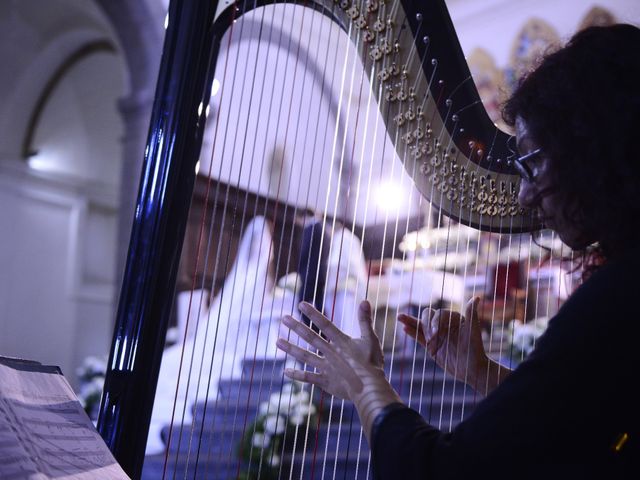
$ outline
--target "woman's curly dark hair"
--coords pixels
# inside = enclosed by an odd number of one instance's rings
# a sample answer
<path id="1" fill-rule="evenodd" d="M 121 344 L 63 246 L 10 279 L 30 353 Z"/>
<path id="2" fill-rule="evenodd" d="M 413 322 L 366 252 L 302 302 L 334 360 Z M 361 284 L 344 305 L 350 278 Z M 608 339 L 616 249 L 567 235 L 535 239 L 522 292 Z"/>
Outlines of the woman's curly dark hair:
<path id="1" fill-rule="evenodd" d="M 634 247 L 640 247 L 640 229 L 637 224 L 640 219 L 640 29 L 631 25 L 621 24 L 607 27 L 592 27 L 575 34 L 565 47 L 546 56 L 535 70 L 525 77 L 504 107 L 503 116 L 506 122 L 513 126 L 517 117 L 524 119 L 532 136 L 551 160 L 551 177 L 558 194 L 560 204 L 565 206 L 564 214 L 580 231 L 587 232 L 599 242 L 586 263 L 593 263 L 597 258 L 609 260 Z"/>

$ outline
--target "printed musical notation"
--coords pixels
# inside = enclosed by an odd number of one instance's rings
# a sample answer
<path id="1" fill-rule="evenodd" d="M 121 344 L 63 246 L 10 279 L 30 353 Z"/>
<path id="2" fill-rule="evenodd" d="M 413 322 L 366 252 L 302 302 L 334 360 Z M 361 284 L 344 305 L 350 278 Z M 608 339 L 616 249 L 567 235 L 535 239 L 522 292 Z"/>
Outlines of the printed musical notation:
<path id="1" fill-rule="evenodd" d="M 62 478 L 75 480 L 94 479 L 114 480 L 129 479 L 117 463 L 81 406 L 69 384 L 59 371 L 44 366 L 39 372 L 38 366 L 32 362 L 22 364 L 15 360 L 0 357 L 0 479 L 28 479 L 33 480 Z"/>

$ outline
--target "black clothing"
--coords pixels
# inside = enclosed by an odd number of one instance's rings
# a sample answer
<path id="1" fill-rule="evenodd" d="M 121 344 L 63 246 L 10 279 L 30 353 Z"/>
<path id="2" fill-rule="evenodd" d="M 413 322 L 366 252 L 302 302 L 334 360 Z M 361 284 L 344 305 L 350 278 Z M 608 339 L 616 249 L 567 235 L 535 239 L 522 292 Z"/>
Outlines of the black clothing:
<path id="1" fill-rule="evenodd" d="M 640 478 L 640 405 L 636 382 L 640 379 L 640 306 L 637 301 L 640 267 L 639 254 L 606 264 L 575 291 L 552 320 L 533 352 L 450 433 L 443 432 L 427 424 L 417 412 L 398 404 L 391 405 L 376 418 L 372 439 L 374 468 L 378 479 L 503 478 L 577 479 L 592 478 Z M 628 439 L 617 452 L 614 447 L 625 433 Z"/>
<path id="2" fill-rule="evenodd" d="M 325 283 L 327 271 L 327 263 L 331 238 L 326 225 L 318 221 L 304 227 L 302 236 L 301 251 L 297 270 L 301 278 L 301 287 L 298 291 L 298 302 L 305 301 L 311 304 L 318 310 L 324 312 L 324 303 Z M 302 320 L 316 332 L 318 328 L 302 313 Z"/>

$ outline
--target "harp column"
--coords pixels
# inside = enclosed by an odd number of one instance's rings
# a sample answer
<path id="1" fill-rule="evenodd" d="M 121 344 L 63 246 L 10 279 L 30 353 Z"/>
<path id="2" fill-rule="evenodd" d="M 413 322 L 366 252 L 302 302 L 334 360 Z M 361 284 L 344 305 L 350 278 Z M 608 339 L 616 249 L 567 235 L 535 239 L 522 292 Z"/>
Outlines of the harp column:
<path id="1" fill-rule="evenodd" d="M 215 56 L 220 40 L 213 28 L 217 2 L 209 0 L 172 0 L 143 163 L 141 178 L 108 367 L 98 425 L 98 429 L 119 463 L 132 478 L 140 477 L 165 336 L 174 293 L 175 282 L 195 176 L 195 167 L 201 148 L 205 117 L 198 112 L 198 106 L 209 102 L 214 65 L 210 62 Z"/>

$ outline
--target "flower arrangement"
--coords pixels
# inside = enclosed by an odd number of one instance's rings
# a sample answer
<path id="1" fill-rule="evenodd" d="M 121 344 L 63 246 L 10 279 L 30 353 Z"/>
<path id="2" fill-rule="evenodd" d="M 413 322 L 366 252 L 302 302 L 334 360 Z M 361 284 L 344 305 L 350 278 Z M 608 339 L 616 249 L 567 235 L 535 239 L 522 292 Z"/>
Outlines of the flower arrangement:
<path id="1" fill-rule="evenodd" d="M 271 394 L 268 401 L 260 403 L 256 418 L 252 424 L 247 428 L 239 446 L 240 459 L 249 467 L 238 477 L 244 480 L 277 478 L 281 460 L 281 454 L 285 443 L 293 445 L 296 428 L 304 427 L 307 423 L 311 426 L 316 425 L 318 411 L 311 399 L 309 392 L 302 389 L 302 383 L 285 383 L 282 390 Z"/>
<path id="2" fill-rule="evenodd" d="M 97 419 L 100 402 L 105 380 L 107 361 L 106 357 L 89 356 L 84 359 L 82 365 L 75 370 L 80 384 L 78 397 L 88 416 L 94 421 Z"/>

